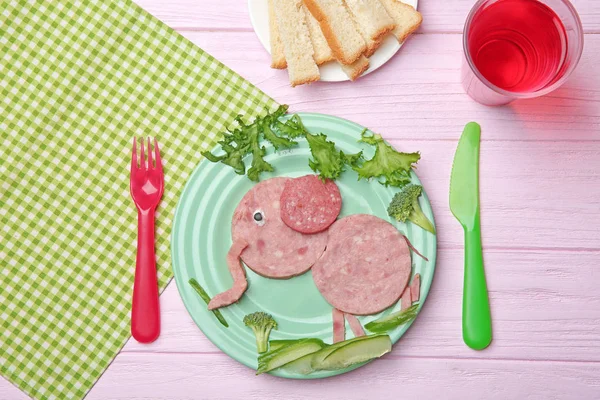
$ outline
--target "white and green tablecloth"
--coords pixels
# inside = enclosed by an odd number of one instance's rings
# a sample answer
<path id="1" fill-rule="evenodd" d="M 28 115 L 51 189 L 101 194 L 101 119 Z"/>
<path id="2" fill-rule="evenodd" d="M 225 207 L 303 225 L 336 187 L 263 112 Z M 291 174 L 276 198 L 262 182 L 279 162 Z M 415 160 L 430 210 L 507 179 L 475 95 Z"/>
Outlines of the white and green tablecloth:
<path id="1" fill-rule="evenodd" d="M 33 398 L 81 398 L 86 394 L 130 336 L 129 320 L 136 247 L 136 211 L 129 195 L 129 163 L 133 136 L 157 136 L 165 168 L 165 192 L 157 217 L 157 262 L 161 290 L 171 278 L 169 243 L 171 220 L 178 196 L 190 172 L 199 161 L 201 150 L 212 147 L 219 135 L 238 114 L 252 116 L 276 107 L 275 102 L 222 64 L 128 0 L 112 1 L 53 0 L 49 1 L 2 0 L 0 12 L 0 373 Z"/>

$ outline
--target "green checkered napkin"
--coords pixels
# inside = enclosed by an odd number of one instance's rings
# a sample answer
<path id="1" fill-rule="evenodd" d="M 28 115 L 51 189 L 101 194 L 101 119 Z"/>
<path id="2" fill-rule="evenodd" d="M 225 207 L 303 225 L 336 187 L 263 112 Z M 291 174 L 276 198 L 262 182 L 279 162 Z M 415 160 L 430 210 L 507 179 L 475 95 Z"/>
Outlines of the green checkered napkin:
<path id="1" fill-rule="evenodd" d="M 86 394 L 129 337 L 130 307 L 136 249 L 136 211 L 129 194 L 129 164 L 133 136 L 157 136 L 165 168 L 165 192 L 157 217 L 157 260 L 160 289 L 164 288 L 171 277 L 169 246 L 171 219 L 179 195 L 202 150 L 212 147 L 218 134 L 230 124 L 236 114 L 255 115 L 276 106 L 275 102 L 223 65 L 129 1 L 84 1 L 70 0 L 32 1 L 2 0 L 0 11 L 0 373 L 33 398 L 81 398 Z"/>

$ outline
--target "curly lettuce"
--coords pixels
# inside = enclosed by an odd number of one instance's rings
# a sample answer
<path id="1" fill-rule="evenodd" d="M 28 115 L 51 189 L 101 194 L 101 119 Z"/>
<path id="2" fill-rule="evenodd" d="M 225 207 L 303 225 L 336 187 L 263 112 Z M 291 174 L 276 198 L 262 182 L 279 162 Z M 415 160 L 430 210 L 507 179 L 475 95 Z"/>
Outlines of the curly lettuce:
<path id="1" fill-rule="evenodd" d="M 200 153 L 211 162 L 220 162 L 233 168 L 235 172 L 240 175 L 246 175 L 246 167 L 244 161 L 244 157 L 251 155 L 251 165 L 247 172 L 248 178 L 254 181 L 258 181 L 262 172 L 271 172 L 274 170 L 273 166 L 264 159 L 267 152 L 265 147 L 260 145 L 263 138 L 272 144 L 275 149 L 288 148 L 295 146 L 298 142 L 277 134 L 271 127 L 286 113 L 288 106 L 282 105 L 275 111 L 262 117 L 257 117 L 252 123 L 247 124 L 242 120 L 241 116 L 237 116 L 235 120 L 239 126 L 232 131 L 228 131 L 223 134 L 223 138 L 218 142 L 224 154 L 216 155 L 208 151 Z"/>
<path id="2" fill-rule="evenodd" d="M 238 175 L 247 175 L 250 180 L 258 182 L 262 173 L 274 171 L 274 167 L 264 159 L 268 149 L 261 144 L 268 141 L 276 151 L 294 147 L 299 143 L 294 139 L 305 138 L 310 148 L 311 156 L 308 162 L 310 168 L 324 180 L 328 179 L 335 180 L 349 167 L 357 172 L 359 179 L 377 178 L 382 185 L 400 187 L 410 183 L 410 171 L 420 158 L 420 153 L 403 153 L 395 151 L 379 134 L 368 135 L 366 129 L 362 132 L 360 142 L 375 146 L 375 155 L 369 160 L 365 160 L 362 153 L 347 154 L 337 148 L 334 142 L 329 140 L 324 133 L 311 134 L 304 125 L 299 115 L 295 114 L 283 122 L 279 119 L 287 113 L 288 106 L 282 105 L 272 113 L 256 118 L 251 124 L 246 124 L 239 115 L 236 119 L 237 127 L 224 133 L 219 143 L 223 152 L 219 155 L 206 151 L 201 154 L 212 162 L 220 162 L 233 168 Z M 250 167 L 246 170 L 244 159 L 250 157 Z"/>
<path id="3" fill-rule="evenodd" d="M 420 153 L 404 153 L 396 151 L 393 147 L 386 143 L 382 137 L 378 134 L 368 135 L 366 128 L 361 134 L 361 138 L 359 142 L 367 143 L 376 147 L 374 156 L 369 160 L 364 161 L 358 165 L 354 165 L 353 169 L 358 173 L 359 179 L 369 179 L 373 178 L 378 179 L 380 183 L 386 186 L 402 187 L 411 182 L 411 170 L 420 158 Z"/>
<path id="4" fill-rule="evenodd" d="M 309 166 L 314 172 L 318 173 L 320 178 L 324 180 L 329 179 L 334 180 L 338 178 L 345 169 L 345 165 L 355 165 L 362 156 L 362 152 L 354 154 L 346 154 L 342 151 L 337 150 L 334 142 L 327 140 L 327 136 L 322 133 L 313 135 L 307 132 L 306 137 L 311 153 L 312 157 L 309 161 Z"/>

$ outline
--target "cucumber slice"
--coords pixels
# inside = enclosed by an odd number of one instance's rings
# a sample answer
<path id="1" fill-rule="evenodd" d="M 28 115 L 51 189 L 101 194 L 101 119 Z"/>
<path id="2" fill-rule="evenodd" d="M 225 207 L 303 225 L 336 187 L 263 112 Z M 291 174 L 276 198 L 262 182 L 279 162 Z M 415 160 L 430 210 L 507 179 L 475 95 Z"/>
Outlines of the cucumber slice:
<path id="1" fill-rule="evenodd" d="M 369 331 L 376 333 L 383 333 L 395 328 L 408 322 L 412 320 L 417 316 L 418 312 L 418 304 L 414 304 L 405 310 L 389 314 L 389 315 L 370 322 L 364 326 Z"/>
<path id="2" fill-rule="evenodd" d="M 324 359 L 332 353 L 337 350 L 349 344 L 366 340 L 371 337 L 367 336 L 358 337 L 335 343 L 315 353 L 311 360 L 311 368 L 315 371 L 322 369 L 320 367 Z"/>
<path id="3" fill-rule="evenodd" d="M 315 367 L 319 365 L 326 357 L 334 351 L 350 343 L 366 339 L 367 335 L 355 338 L 329 345 L 318 351 L 302 357 L 282 366 L 281 368 L 288 372 L 297 373 L 306 375 L 316 371 Z"/>
<path id="4" fill-rule="evenodd" d="M 271 352 L 288 345 L 296 343 L 304 339 L 290 339 L 286 340 L 273 340 L 269 341 L 269 351 Z"/>
<path id="5" fill-rule="evenodd" d="M 312 367 L 312 360 L 315 354 L 321 351 L 316 351 L 318 352 L 308 354 L 304 356 L 290 362 L 282 366 L 281 369 L 287 372 L 291 373 L 295 373 L 305 375 L 312 373 L 314 370 Z"/>
<path id="6" fill-rule="evenodd" d="M 299 341 L 280 348 L 276 350 L 262 355 L 258 357 L 258 362 L 257 375 L 270 371 L 308 354 L 316 352 L 326 346 L 322 340 L 313 338 L 309 339 L 303 339 Z"/>
<path id="7" fill-rule="evenodd" d="M 334 370 L 343 369 L 355 364 L 362 363 L 381 356 L 391 351 L 392 347 L 391 338 L 387 335 L 379 335 L 377 336 L 372 336 L 367 339 L 350 343 L 333 351 L 327 356 L 323 360 L 319 365 L 319 369 L 326 370 Z"/>

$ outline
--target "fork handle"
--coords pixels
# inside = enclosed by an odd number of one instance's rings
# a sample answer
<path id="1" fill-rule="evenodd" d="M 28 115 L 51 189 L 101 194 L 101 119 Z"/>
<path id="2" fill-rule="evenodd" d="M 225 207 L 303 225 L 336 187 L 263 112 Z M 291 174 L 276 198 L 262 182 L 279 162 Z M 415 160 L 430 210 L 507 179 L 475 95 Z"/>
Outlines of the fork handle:
<path id="1" fill-rule="evenodd" d="M 160 331 L 160 321 L 158 288 L 156 268 L 154 240 L 155 214 L 154 209 L 138 211 L 138 238 L 135 279 L 134 283 L 132 307 L 131 331 L 133 336 L 138 342 L 145 343 L 149 343 L 154 341 L 158 338 Z"/>

